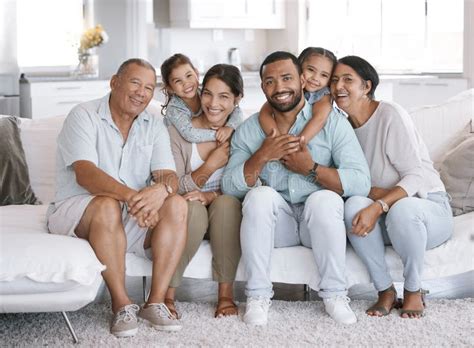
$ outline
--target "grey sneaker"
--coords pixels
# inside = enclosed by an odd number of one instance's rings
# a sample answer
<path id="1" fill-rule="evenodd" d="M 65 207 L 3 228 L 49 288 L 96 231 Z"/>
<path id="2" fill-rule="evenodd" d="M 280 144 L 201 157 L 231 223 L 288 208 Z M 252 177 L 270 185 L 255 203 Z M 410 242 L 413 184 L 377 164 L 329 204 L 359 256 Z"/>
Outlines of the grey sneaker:
<path id="1" fill-rule="evenodd" d="M 110 329 L 111 333 L 117 337 L 127 337 L 134 336 L 138 330 L 138 326 L 137 313 L 140 309 L 138 305 L 134 304 L 129 304 L 119 309 L 117 313 L 114 316 Z"/>
<path id="2" fill-rule="evenodd" d="M 177 331 L 181 330 L 182 326 L 180 322 L 176 317 L 171 314 L 169 310 L 164 303 L 150 303 L 147 307 L 143 306 L 140 310 L 138 314 L 139 317 L 149 322 L 152 326 L 158 330 L 169 331 Z"/>

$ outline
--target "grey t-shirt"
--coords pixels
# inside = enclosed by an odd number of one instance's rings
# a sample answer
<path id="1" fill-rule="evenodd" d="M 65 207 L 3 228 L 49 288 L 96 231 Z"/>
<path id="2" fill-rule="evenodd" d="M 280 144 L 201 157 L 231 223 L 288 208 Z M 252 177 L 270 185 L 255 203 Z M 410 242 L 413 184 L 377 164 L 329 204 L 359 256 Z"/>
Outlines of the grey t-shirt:
<path id="1" fill-rule="evenodd" d="M 354 130 L 363 150 L 370 168 L 372 186 L 388 189 L 398 185 L 405 190 L 410 197 L 416 195 L 422 198 L 426 198 L 429 192 L 446 191 L 437 171 L 434 168 L 426 146 L 415 127 L 410 115 L 400 106 L 394 103 L 381 101 L 374 113 L 365 124 Z"/>

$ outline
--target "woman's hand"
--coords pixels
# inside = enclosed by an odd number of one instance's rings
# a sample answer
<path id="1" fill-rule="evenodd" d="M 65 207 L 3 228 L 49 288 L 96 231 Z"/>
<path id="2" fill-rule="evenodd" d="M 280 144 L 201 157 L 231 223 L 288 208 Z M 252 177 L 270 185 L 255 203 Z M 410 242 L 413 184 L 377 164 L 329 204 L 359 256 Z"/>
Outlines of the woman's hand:
<path id="1" fill-rule="evenodd" d="M 352 222 L 352 233 L 357 235 L 361 237 L 364 237 L 373 230 L 376 223 L 378 219 L 383 212 L 381 205 L 375 202 L 369 206 L 359 211 L 354 218 Z"/>
<path id="2" fill-rule="evenodd" d="M 218 128 L 216 134 L 216 139 L 219 145 L 222 144 L 228 140 L 229 140 L 234 130 L 233 128 L 227 126 L 223 126 Z"/>
<path id="3" fill-rule="evenodd" d="M 230 146 L 229 142 L 224 142 L 216 147 L 209 155 L 206 161 L 206 163 L 216 170 L 226 165 L 229 159 Z"/>
<path id="4" fill-rule="evenodd" d="M 182 197 L 188 201 L 198 201 L 202 204 L 206 206 L 212 203 L 214 199 L 218 196 L 217 192 L 214 191 L 210 192 L 203 192 L 195 190 L 187 193 Z"/>
<path id="5" fill-rule="evenodd" d="M 382 198 L 388 194 L 391 190 L 378 187 L 371 187 L 371 189 L 368 196 L 371 199 L 375 201 Z"/>

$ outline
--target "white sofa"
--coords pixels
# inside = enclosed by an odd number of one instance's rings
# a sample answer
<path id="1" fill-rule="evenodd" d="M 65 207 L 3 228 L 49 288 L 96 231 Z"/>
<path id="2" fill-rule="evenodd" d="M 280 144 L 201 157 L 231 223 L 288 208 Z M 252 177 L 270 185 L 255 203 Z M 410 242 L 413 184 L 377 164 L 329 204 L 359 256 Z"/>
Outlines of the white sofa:
<path id="1" fill-rule="evenodd" d="M 54 198 L 55 156 L 56 138 L 64 120 L 64 116 L 34 120 L 21 119 L 21 136 L 29 169 L 31 183 L 34 191 L 45 205 L 0 206 L 0 312 L 62 312 L 67 320 L 65 312 L 77 310 L 94 300 L 102 281 L 100 273 L 104 268 L 97 259 L 86 241 L 48 234 L 45 222 L 46 205 Z M 473 114 L 474 90 L 469 90 L 437 106 L 428 106 L 415 110 L 411 114 L 435 161 L 439 161 L 451 142 L 467 129 Z M 473 240 L 474 212 L 455 217 L 455 230 L 452 240 L 426 253 L 423 279 L 431 279 L 463 273 L 473 269 Z M 318 289 L 319 275 L 311 251 L 303 246 L 275 249 L 272 256 L 272 282 L 309 285 L 312 289 Z M 210 244 L 205 240 L 186 270 L 184 277 L 207 279 L 212 277 Z M 348 246 L 346 268 L 348 287 L 361 283 L 370 283 L 369 275 L 361 261 Z M 151 261 L 127 253 L 127 266 L 126 271 L 128 276 L 151 276 Z M 392 248 L 388 246 L 386 256 L 394 281 L 402 281 L 402 263 Z M 246 280 L 241 262 L 237 274 L 237 280 Z M 151 105 L 150 110 L 159 115 L 156 105 Z M 68 325 L 75 338 L 72 328 Z"/>

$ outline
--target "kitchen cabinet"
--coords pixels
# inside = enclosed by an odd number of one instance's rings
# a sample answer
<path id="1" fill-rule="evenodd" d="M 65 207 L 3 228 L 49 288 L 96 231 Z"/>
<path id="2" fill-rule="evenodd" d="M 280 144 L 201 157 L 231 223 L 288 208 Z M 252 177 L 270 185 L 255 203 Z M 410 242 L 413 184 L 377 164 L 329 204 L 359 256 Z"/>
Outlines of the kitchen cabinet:
<path id="1" fill-rule="evenodd" d="M 170 24 L 173 27 L 200 28 L 233 29 L 280 29 L 285 28 L 285 0 L 174 0 L 169 2 Z"/>
<path id="2" fill-rule="evenodd" d="M 439 104 L 461 92 L 467 89 L 467 80 L 460 78 L 434 78 L 430 79 L 408 80 L 399 80 L 394 84 L 393 95 L 393 100 L 401 105 L 408 110 L 417 107 L 425 105 L 434 105 Z"/>
<path id="3" fill-rule="evenodd" d="M 434 76 L 418 75 L 380 75 L 380 83 L 375 92 L 376 99 L 379 100 L 393 101 L 399 104 L 408 110 L 425 105 L 435 105 L 443 102 L 461 92 L 467 89 L 467 80 L 462 78 L 446 78 Z"/>
<path id="4" fill-rule="evenodd" d="M 25 80 L 20 82 L 20 116 L 33 119 L 63 115 L 67 115 L 72 108 L 77 104 L 102 97 L 110 91 L 109 80 L 69 80 L 65 81 Z"/>

